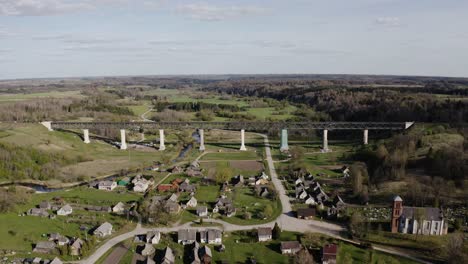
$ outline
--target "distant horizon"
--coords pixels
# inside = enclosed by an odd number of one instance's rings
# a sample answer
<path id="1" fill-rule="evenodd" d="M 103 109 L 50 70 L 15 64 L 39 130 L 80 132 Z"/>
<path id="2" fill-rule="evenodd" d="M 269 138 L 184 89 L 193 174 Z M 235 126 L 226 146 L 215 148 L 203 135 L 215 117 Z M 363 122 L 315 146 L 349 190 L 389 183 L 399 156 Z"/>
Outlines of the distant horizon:
<path id="1" fill-rule="evenodd" d="M 166 77 L 170 78 L 183 77 L 222 76 L 359 76 L 382 77 L 400 77 L 423 78 L 432 78 L 455 79 L 468 79 L 468 76 L 453 76 L 431 75 L 409 75 L 387 74 L 364 74 L 356 73 L 358 74 L 348 73 L 280 73 L 260 73 L 256 74 L 254 73 L 250 74 L 246 73 L 239 73 L 201 74 L 189 74 L 151 74 L 129 75 L 105 75 L 83 76 L 67 76 L 45 77 L 16 78 L 6 79 L 0 78 L 0 82 L 9 81 L 44 80 L 51 80 L 84 79 L 88 78 L 92 79 L 107 78 L 118 78 L 141 77 L 155 77 L 157 78 Z"/>

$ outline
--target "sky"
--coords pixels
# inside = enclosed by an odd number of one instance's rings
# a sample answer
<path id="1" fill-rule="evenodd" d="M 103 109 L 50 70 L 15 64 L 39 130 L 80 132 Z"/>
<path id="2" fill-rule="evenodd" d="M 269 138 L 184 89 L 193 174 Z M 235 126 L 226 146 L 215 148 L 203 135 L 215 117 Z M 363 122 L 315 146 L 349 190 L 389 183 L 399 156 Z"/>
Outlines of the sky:
<path id="1" fill-rule="evenodd" d="M 195 1 L 180 0 L 0 0 L 0 79 L 99 76 L 190 74 L 381 74 L 468 77 L 468 1 L 464 0 L 238 0 Z"/>

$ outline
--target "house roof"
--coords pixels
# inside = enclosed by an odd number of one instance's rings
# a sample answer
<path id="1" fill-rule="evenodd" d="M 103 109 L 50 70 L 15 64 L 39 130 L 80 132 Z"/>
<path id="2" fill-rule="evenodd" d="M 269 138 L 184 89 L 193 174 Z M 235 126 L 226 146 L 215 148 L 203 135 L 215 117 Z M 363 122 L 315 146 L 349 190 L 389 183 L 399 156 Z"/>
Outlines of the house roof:
<path id="1" fill-rule="evenodd" d="M 284 241 L 286 242 L 281 242 L 281 248 L 282 250 L 291 249 L 296 249 L 301 247 L 300 243 L 297 241 Z"/>
<path id="2" fill-rule="evenodd" d="M 65 211 L 71 211 L 72 209 L 72 207 L 68 204 L 64 205 L 61 209 L 60 207 L 60 210 Z"/>
<path id="3" fill-rule="evenodd" d="M 336 255 L 338 250 L 338 246 L 335 244 L 327 244 L 329 245 L 325 245 L 322 249 L 323 254 L 326 255 L 324 254 L 331 255 Z"/>
<path id="4" fill-rule="evenodd" d="M 175 261 L 175 257 L 171 248 L 170 247 L 166 247 L 165 252 L 164 259 L 166 259 L 170 261 L 170 262 L 174 262 Z"/>
<path id="5" fill-rule="evenodd" d="M 403 201 L 401 197 L 397 195 L 397 196 L 394 197 L 393 201 Z"/>
<path id="6" fill-rule="evenodd" d="M 210 248 L 207 246 L 203 246 L 205 247 L 200 248 L 200 255 L 202 256 L 209 255 L 207 256 L 212 257 L 212 253 Z"/>
<path id="7" fill-rule="evenodd" d="M 198 208 L 197 206 L 196 212 L 198 213 L 207 212 L 208 211 L 206 206 L 199 206 Z"/>
<path id="8" fill-rule="evenodd" d="M 63 262 L 57 257 L 56 257 L 48 264 L 62 264 Z"/>
<path id="9" fill-rule="evenodd" d="M 110 223 L 106 222 L 101 225 L 94 231 L 95 233 L 98 232 L 106 233 L 112 230 L 112 225 Z"/>
<path id="10" fill-rule="evenodd" d="M 272 234 L 272 228 L 268 227 L 259 227 L 257 233 L 258 231 L 258 234 L 259 238 L 261 236 L 271 236 Z"/>
<path id="11" fill-rule="evenodd" d="M 215 240 L 213 239 L 221 238 L 222 236 L 222 232 L 220 230 L 214 229 L 209 229 L 208 231 L 207 229 L 208 240 Z"/>
<path id="12" fill-rule="evenodd" d="M 72 243 L 71 247 L 73 247 L 79 249 L 81 248 L 84 242 L 84 241 L 79 238 L 78 238 Z"/>
<path id="13" fill-rule="evenodd" d="M 178 231 L 178 239 L 184 241 L 195 241 L 196 239 L 196 230 L 190 229 L 183 229 Z"/>
<path id="14" fill-rule="evenodd" d="M 432 220 L 439 221 L 443 219 L 442 211 L 438 208 L 430 207 L 403 207 L 402 215 L 401 216 L 405 218 L 409 218 L 412 219 L 417 218 L 418 210 L 420 210 L 422 215 L 421 217 L 425 220 Z"/>
<path id="15" fill-rule="evenodd" d="M 298 217 L 307 217 L 314 216 L 316 215 L 316 211 L 315 208 L 299 208 L 298 210 L 297 208 L 297 213 Z"/>
<path id="16" fill-rule="evenodd" d="M 40 241 L 36 244 L 35 248 L 48 249 L 54 249 L 56 246 L 55 242 L 51 241 Z"/>

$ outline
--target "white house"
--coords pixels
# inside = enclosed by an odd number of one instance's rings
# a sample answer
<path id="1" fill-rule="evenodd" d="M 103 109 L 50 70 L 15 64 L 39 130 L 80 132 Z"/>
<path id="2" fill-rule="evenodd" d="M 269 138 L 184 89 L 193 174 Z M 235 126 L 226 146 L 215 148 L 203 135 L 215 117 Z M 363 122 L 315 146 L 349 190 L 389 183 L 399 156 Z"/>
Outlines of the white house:
<path id="1" fill-rule="evenodd" d="M 197 207 L 196 211 L 198 216 L 201 217 L 206 217 L 208 214 L 208 210 L 206 206 L 200 206 L 198 207 Z"/>
<path id="2" fill-rule="evenodd" d="M 221 244 L 222 242 L 222 233 L 220 230 L 214 229 L 209 229 L 201 231 L 200 232 L 200 241 L 201 243 L 216 244 Z"/>
<path id="3" fill-rule="evenodd" d="M 298 198 L 302 200 L 304 200 L 308 195 L 306 191 L 302 191 L 299 195 Z"/>
<path id="4" fill-rule="evenodd" d="M 257 232 L 258 236 L 258 241 L 261 242 L 268 241 L 272 239 L 272 229 L 268 227 L 266 228 L 258 228 Z"/>
<path id="5" fill-rule="evenodd" d="M 187 207 L 196 207 L 197 205 L 197 200 L 196 198 L 192 196 L 188 202 L 186 204 Z"/>
<path id="6" fill-rule="evenodd" d="M 315 200 L 312 196 L 308 196 L 304 203 L 310 205 L 314 205 L 316 204 Z"/>
<path id="7" fill-rule="evenodd" d="M 117 203 L 112 209 L 112 212 L 117 213 L 123 213 L 125 210 L 125 204 L 121 202 Z"/>
<path id="8" fill-rule="evenodd" d="M 149 243 L 154 244 L 158 244 L 160 240 L 161 236 L 159 231 L 153 230 L 155 231 L 148 231 L 146 237 L 146 242 Z"/>
<path id="9" fill-rule="evenodd" d="M 117 183 L 115 181 L 111 181 L 105 180 L 107 181 L 100 181 L 98 184 L 98 189 L 100 190 L 104 190 L 111 191 L 117 187 Z"/>
<path id="10" fill-rule="evenodd" d="M 57 211 L 57 215 L 63 216 L 70 215 L 73 211 L 72 207 L 68 204 L 65 205 L 61 208 L 58 210 Z"/>
<path id="11" fill-rule="evenodd" d="M 112 230 L 113 228 L 111 224 L 107 222 L 105 222 L 94 231 L 93 234 L 99 237 L 103 237 L 108 236 L 112 234 Z"/>
<path id="12" fill-rule="evenodd" d="M 138 182 L 134 184 L 133 189 L 134 192 L 140 192 L 144 193 L 148 189 L 149 185 L 147 181 L 146 180 L 144 181 L 138 181 Z"/>

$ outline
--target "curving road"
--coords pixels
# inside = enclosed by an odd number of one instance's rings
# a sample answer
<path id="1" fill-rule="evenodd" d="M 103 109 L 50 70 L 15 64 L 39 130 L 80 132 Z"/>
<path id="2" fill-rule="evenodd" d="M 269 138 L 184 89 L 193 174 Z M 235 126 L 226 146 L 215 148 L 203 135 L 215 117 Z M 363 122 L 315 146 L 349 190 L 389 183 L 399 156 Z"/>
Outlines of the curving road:
<path id="1" fill-rule="evenodd" d="M 264 138 L 266 158 L 270 172 L 271 178 L 274 185 L 278 192 L 279 198 L 281 202 L 283 212 L 278 218 L 271 222 L 257 225 L 239 225 L 231 224 L 221 220 L 215 219 L 206 219 L 205 222 L 211 222 L 221 224 L 221 227 L 192 227 L 190 222 L 184 224 L 171 227 L 155 228 L 143 228 L 139 222 L 136 228 L 132 231 L 115 237 L 108 240 L 91 255 L 86 259 L 75 263 L 83 263 L 90 264 L 94 263 L 108 251 L 117 244 L 134 236 L 140 234 L 144 234 L 151 230 L 157 230 L 163 233 L 175 232 L 181 229 L 194 228 L 201 230 L 208 228 L 214 228 L 229 232 L 243 230 L 249 230 L 260 227 L 273 227 L 276 221 L 283 230 L 298 232 L 302 233 L 307 231 L 324 234 L 341 240 L 356 244 L 357 242 L 344 238 L 340 234 L 345 228 L 335 224 L 314 220 L 304 220 L 298 219 L 292 216 L 292 209 L 290 201 L 285 189 L 278 177 L 275 169 L 268 138 L 266 135 L 258 134 Z M 423 263 L 429 263 L 400 251 L 388 248 L 374 247 L 375 250 L 381 251 L 390 254 L 408 258 Z"/>

